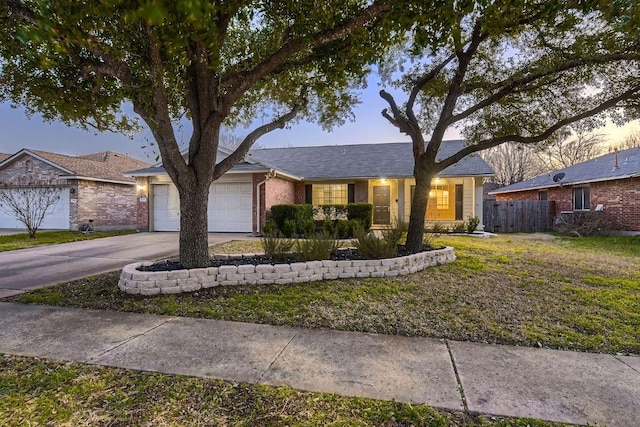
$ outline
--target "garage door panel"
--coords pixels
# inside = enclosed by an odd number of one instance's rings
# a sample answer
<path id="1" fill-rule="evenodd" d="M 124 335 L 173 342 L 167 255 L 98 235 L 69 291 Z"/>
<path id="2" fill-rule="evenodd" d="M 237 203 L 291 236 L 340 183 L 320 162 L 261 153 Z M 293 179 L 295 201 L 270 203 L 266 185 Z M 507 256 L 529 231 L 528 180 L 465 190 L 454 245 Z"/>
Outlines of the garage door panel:
<path id="1" fill-rule="evenodd" d="M 252 207 L 253 201 L 251 176 L 234 176 L 233 179 L 245 181 L 231 182 L 214 182 L 210 188 L 208 204 L 208 230 L 212 232 L 251 232 L 253 225 L 253 214 Z M 154 202 L 153 206 L 154 218 L 154 231 L 175 231 L 179 229 L 179 201 L 177 190 L 173 184 L 164 185 L 154 185 Z"/>
<path id="2" fill-rule="evenodd" d="M 39 229 L 59 229 L 68 230 L 70 226 L 69 219 L 69 188 L 63 188 L 60 194 L 60 198 L 57 203 L 50 207 Z M 4 212 L 0 211 L 0 228 L 15 229 L 23 229 L 25 228 L 24 224 L 11 215 Z"/>
<path id="3" fill-rule="evenodd" d="M 153 185 L 153 229 L 156 231 L 179 231 L 179 199 L 176 187 L 171 184 L 163 184 L 161 185 Z"/>

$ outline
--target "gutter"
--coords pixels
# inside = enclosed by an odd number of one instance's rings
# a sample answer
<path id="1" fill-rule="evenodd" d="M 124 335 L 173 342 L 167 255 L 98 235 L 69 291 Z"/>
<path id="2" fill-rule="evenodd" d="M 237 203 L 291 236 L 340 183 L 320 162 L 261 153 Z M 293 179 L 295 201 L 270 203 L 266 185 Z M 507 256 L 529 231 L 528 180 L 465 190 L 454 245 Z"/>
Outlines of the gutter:
<path id="1" fill-rule="evenodd" d="M 557 183 L 552 183 L 530 187 L 506 190 L 502 191 L 498 190 L 487 193 L 490 195 L 504 194 L 525 191 L 529 191 L 545 189 L 552 188 L 558 188 L 564 186 L 571 186 L 602 182 L 618 180 L 635 178 L 640 177 L 640 174 L 626 174 L 628 175 L 623 175 L 604 178 L 587 180 L 570 182 L 562 182 L 562 186 Z"/>
<path id="2" fill-rule="evenodd" d="M 256 226 L 257 224 L 256 233 L 259 235 L 261 231 L 261 203 L 260 196 L 261 192 L 260 191 L 262 186 L 268 181 L 276 177 L 278 172 L 274 169 L 270 169 L 268 173 L 265 175 L 265 179 L 257 184 L 256 189 Z"/>

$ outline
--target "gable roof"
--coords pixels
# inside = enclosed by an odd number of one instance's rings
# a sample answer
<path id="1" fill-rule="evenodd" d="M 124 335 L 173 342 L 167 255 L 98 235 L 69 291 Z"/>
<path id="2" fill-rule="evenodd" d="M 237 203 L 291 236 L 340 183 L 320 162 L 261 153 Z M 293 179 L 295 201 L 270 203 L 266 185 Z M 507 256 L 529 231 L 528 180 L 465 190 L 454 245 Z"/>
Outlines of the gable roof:
<path id="1" fill-rule="evenodd" d="M 546 174 L 493 191 L 489 194 L 496 194 L 556 187 L 563 185 L 576 185 L 602 181 L 640 177 L 640 147 L 622 151 L 610 153 L 597 158 Z M 564 176 L 559 183 L 553 181 L 553 177 L 560 173 L 564 173 Z"/>
<path id="2" fill-rule="evenodd" d="M 250 173 L 267 172 L 273 167 L 257 161 L 250 156 L 246 156 L 246 158 L 241 162 L 233 166 L 227 173 Z M 128 170 L 125 175 L 129 177 L 144 176 L 151 176 L 166 175 L 166 171 L 162 165 L 162 160 L 152 166 L 146 168 L 133 170 L 133 168 Z M 234 150 L 226 147 L 220 146 L 217 155 L 216 162 L 219 163 L 231 154 Z M 182 156 L 187 162 L 188 155 L 188 151 L 182 152 Z M 298 177 L 290 177 L 296 179 Z"/>
<path id="3" fill-rule="evenodd" d="M 251 156 L 258 161 L 307 180 L 320 179 L 379 178 L 408 177 L 413 176 L 414 161 L 413 157 L 412 142 L 392 143 L 322 146 L 256 149 L 250 152 Z M 464 158 L 459 162 L 442 171 L 437 175 L 442 177 L 453 176 L 493 176 L 494 172 L 480 156 L 472 155 Z M 466 142 L 462 140 L 443 141 L 439 152 L 438 159 L 447 157 L 455 153 L 464 147 Z"/>
<path id="4" fill-rule="evenodd" d="M 12 155 L 1 153 L 0 154 L 0 162 L 4 161 L 5 160 L 11 156 Z"/>
<path id="5" fill-rule="evenodd" d="M 122 175 L 125 171 L 149 166 L 149 163 L 132 158 L 123 154 L 108 151 L 104 152 L 74 157 L 60 154 L 37 150 L 23 149 L 3 160 L 0 160 L 0 167 L 10 163 L 16 159 L 23 155 L 29 155 L 46 162 L 57 168 L 61 169 L 61 178 L 78 178 L 92 180 L 114 181 L 119 182 L 134 183 L 135 179 Z"/>

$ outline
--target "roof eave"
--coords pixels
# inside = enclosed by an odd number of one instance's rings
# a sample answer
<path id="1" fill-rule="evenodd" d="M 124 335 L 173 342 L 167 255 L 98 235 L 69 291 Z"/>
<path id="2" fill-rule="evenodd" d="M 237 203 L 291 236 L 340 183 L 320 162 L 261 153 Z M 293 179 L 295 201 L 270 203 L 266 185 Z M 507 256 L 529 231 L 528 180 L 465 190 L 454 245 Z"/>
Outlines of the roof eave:
<path id="1" fill-rule="evenodd" d="M 73 179 L 90 181 L 101 182 L 120 184 L 127 185 L 135 185 L 135 182 L 129 181 L 123 181 L 108 179 L 92 177 L 77 175 L 62 175 L 58 178 L 68 180 Z"/>
<path id="2" fill-rule="evenodd" d="M 64 167 L 33 152 L 27 149 L 22 148 L 19 152 L 15 153 L 0 163 L 0 168 L 8 164 L 21 155 L 26 153 L 33 157 L 67 173 L 71 174 L 75 173 L 75 172 Z"/>
<path id="3" fill-rule="evenodd" d="M 560 187 L 565 186 L 573 186 L 578 185 L 589 184 L 599 182 L 611 181 L 623 179 L 628 179 L 633 178 L 640 177 L 640 173 L 635 174 L 623 175 L 618 176 L 603 178 L 570 182 L 556 183 L 551 184 L 532 187 L 523 188 L 507 190 L 503 191 L 499 190 L 489 192 L 490 195 L 502 194 L 518 192 L 527 191 L 539 190 L 543 189 Z"/>

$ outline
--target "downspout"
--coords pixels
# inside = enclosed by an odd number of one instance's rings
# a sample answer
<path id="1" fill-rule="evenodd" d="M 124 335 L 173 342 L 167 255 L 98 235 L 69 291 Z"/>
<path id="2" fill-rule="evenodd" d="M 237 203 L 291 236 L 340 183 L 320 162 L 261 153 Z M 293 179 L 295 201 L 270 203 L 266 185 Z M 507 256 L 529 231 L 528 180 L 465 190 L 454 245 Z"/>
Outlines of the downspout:
<path id="1" fill-rule="evenodd" d="M 257 226 L 256 230 L 256 234 L 259 235 L 261 231 L 261 200 L 260 193 L 261 195 L 260 189 L 265 183 L 271 179 L 276 177 L 277 173 L 274 169 L 270 169 L 268 173 L 265 175 L 265 179 L 257 184 L 256 189 L 256 195 L 257 199 L 256 204 L 256 214 L 257 218 L 256 222 Z"/>

